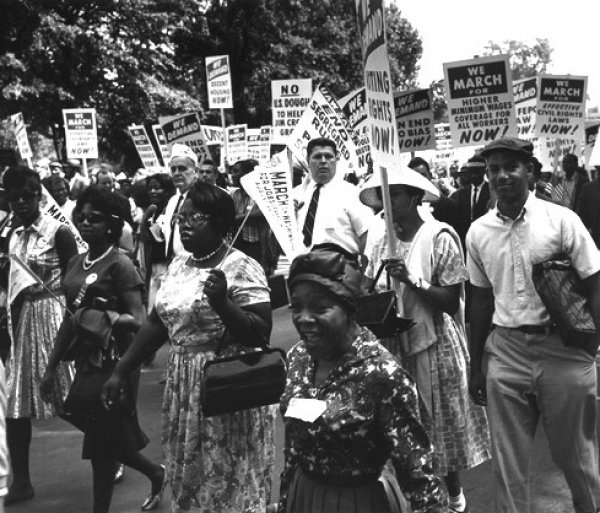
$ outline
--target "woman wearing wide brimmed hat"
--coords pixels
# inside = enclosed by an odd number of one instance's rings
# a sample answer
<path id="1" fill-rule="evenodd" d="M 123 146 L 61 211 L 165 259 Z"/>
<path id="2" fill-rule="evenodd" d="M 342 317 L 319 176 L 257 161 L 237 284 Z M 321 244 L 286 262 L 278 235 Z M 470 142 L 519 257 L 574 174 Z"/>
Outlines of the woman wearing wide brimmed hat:
<path id="1" fill-rule="evenodd" d="M 369 260 L 365 275 L 366 286 L 371 286 L 378 269 L 384 262 L 399 299 L 399 315 L 415 320 L 417 325 L 396 338 L 383 342 L 399 358 L 416 382 L 425 406 L 432 421 L 429 432 L 434 445 L 436 472 L 445 477 L 451 500 L 450 512 L 463 512 L 468 510 L 460 484 L 459 471 L 476 466 L 490 458 L 489 436 L 485 411 L 470 401 L 468 390 L 469 356 L 464 329 L 464 284 L 468 279 L 459 237 L 451 226 L 433 219 L 423 220 L 417 210 L 425 195 L 439 195 L 437 189 L 424 177 L 409 169 L 390 170 L 388 177 L 394 232 L 391 236 L 394 258 L 389 259 L 388 239 L 384 228 L 370 230 L 365 253 Z M 373 208 L 382 208 L 382 189 L 379 175 L 374 175 L 365 185 L 360 195 L 361 202 Z M 387 280 L 383 276 L 376 285 L 376 290 L 385 288 Z"/>

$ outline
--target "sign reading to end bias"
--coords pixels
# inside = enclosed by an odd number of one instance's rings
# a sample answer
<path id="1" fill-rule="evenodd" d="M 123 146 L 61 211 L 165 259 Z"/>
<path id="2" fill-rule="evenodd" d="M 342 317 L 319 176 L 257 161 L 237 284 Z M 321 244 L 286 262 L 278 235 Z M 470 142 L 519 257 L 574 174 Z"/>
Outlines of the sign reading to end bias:
<path id="1" fill-rule="evenodd" d="M 63 113 L 65 133 L 67 158 L 82 158 L 86 159 L 93 158 L 98 158 L 97 132 L 96 119 L 96 111 L 92 108 L 81 108 L 79 109 L 63 109 Z"/>
<path id="2" fill-rule="evenodd" d="M 300 119 L 312 96 L 312 79 L 292 79 L 290 80 L 274 80 L 271 82 L 272 98 L 272 124 L 273 128 L 272 141 L 273 144 L 286 144 L 288 136 L 292 133 L 294 128 Z"/>
<path id="3" fill-rule="evenodd" d="M 587 77 L 581 76 L 557 76 L 541 75 L 538 96 L 536 122 L 536 136 L 556 139 L 569 138 L 579 140 L 583 140 L 585 129 L 585 105 L 587 82 Z"/>
<path id="4" fill-rule="evenodd" d="M 401 153 L 435 148 L 434 117 L 432 107 L 432 97 L 430 88 L 406 92 L 397 92 L 394 96 L 394 103 L 396 120 L 398 132 L 399 149 Z"/>
<path id="5" fill-rule="evenodd" d="M 509 136 L 517 137 L 517 127 L 514 104 L 509 58 L 506 54 L 444 64 L 445 88 L 452 139 L 454 147 L 478 145 L 484 145 L 499 138 Z"/>
<path id="6" fill-rule="evenodd" d="M 208 103 L 210 109 L 217 108 L 221 109 L 228 108 L 233 108 L 230 68 L 228 55 L 221 55 L 219 56 L 213 56 L 205 58 L 206 66 L 207 81 Z"/>

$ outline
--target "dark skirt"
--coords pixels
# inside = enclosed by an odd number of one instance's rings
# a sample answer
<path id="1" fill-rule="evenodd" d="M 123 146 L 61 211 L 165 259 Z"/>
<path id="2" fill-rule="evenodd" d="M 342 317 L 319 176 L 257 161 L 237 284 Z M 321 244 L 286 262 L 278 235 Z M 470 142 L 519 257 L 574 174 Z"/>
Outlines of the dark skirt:
<path id="1" fill-rule="evenodd" d="M 392 470 L 386 466 L 378 479 L 374 479 L 368 482 L 349 486 L 341 486 L 328 484 L 315 480 L 298 467 L 295 472 L 288 493 L 286 513 L 404 513 L 409 511 L 402 493 Z"/>

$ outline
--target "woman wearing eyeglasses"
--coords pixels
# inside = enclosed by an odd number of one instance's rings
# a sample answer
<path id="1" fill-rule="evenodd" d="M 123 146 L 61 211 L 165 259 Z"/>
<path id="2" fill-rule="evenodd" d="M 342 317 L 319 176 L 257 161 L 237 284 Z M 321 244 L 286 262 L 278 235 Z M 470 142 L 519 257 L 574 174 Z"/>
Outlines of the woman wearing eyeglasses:
<path id="1" fill-rule="evenodd" d="M 44 398 L 51 395 L 54 374 L 60 360 L 68 354 L 75 361 L 76 379 L 90 380 L 110 374 L 119 358 L 127 349 L 134 333 L 139 327 L 143 313 L 142 296 L 143 282 L 129 257 L 116 247 L 123 230 L 123 204 L 112 191 L 93 185 L 85 190 L 77 201 L 73 217 L 79 232 L 88 245 L 88 251 L 71 259 L 64 280 L 65 294 L 68 308 L 73 314 L 67 313 L 58 333 L 56 343 L 48 364 L 42 387 Z M 65 418 L 84 432 L 83 458 L 91 460 L 93 476 L 93 513 L 107 513 L 110 506 L 117 462 L 122 463 L 140 472 L 149 479 L 152 490 L 141 506 L 142 512 L 154 509 L 160 502 L 166 475 L 165 468 L 150 461 L 139 452 L 149 441 L 140 427 L 135 407 L 135 401 L 139 379 L 139 369 L 133 369 L 127 377 L 127 394 L 123 393 L 106 409 L 101 402 L 99 388 L 97 398 L 82 406 L 68 401 L 73 397 L 71 391 L 65 405 Z"/>
<path id="2" fill-rule="evenodd" d="M 61 364 L 54 375 L 54 392 L 45 404 L 40 395 L 39 387 L 57 331 L 64 315 L 64 310 L 59 301 L 64 299 L 61 290 L 61 284 L 69 259 L 77 253 L 75 240 L 69 230 L 51 217 L 41 212 L 42 189 L 39 175 L 28 167 L 16 166 L 7 170 L 4 176 L 4 185 L 13 217 L 12 232 L 9 242 L 9 254 L 18 256 L 44 284 L 44 288 L 11 257 L 9 275 L 9 297 L 12 331 L 12 345 L 6 368 L 7 384 L 7 441 L 11 457 L 13 481 L 5 501 L 6 505 L 30 499 L 34 494 L 29 471 L 29 451 L 32 430 L 31 419 L 42 419 L 54 416 L 62 407 L 62 403 L 71 382 L 71 374 L 67 365 Z M 58 302 L 52 295 L 58 296 Z"/>
<path id="3" fill-rule="evenodd" d="M 162 439 L 168 474 L 173 493 L 172 512 L 214 513 L 218 512 L 241 513 L 264 511 L 270 498 L 275 456 L 274 424 L 276 411 L 274 406 L 250 409 L 206 418 L 202 414 L 201 381 L 205 363 L 218 355 L 222 357 L 234 355 L 248 347 L 260 346 L 270 333 L 272 321 L 268 286 L 264 272 L 256 261 L 235 249 L 229 251 L 229 236 L 235 221 L 233 202 L 226 191 L 207 183 L 194 182 L 176 220 L 179 224 L 182 244 L 190 254 L 175 256 L 156 298 L 156 306 L 138 333 L 130 349 L 122 358 L 104 388 L 106 402 L 115 401 L 121 388 L 126 387 L 125 377 L 168 339 L 171 343 L 167 367 L 167 380 L 162 409 Z"/>

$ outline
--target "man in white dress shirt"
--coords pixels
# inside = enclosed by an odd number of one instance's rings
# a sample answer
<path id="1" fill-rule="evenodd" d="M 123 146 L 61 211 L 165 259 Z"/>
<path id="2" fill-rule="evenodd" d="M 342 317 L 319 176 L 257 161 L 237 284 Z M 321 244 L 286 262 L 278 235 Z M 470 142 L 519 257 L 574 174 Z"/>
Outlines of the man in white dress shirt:
<path id="1" fill-rule="evenodd" d="M 339 155 L 335 142 L 324 137 L 309 141 L 307 148 L 307 158 L 311 176 L 311 181 L 294 188 L 294 197 L 298 208 L 297 213 L 298 224 L 305 247 L 309 250 L 316 244 L 334 243 L 355 254 L 362 253 L 365 245 L 367 230 L 373 216 L 371 210 L 360 202 L 358 195 L 359 191 L 357 187 L 343 180 L 341 176 L 336 176 Z"/>

